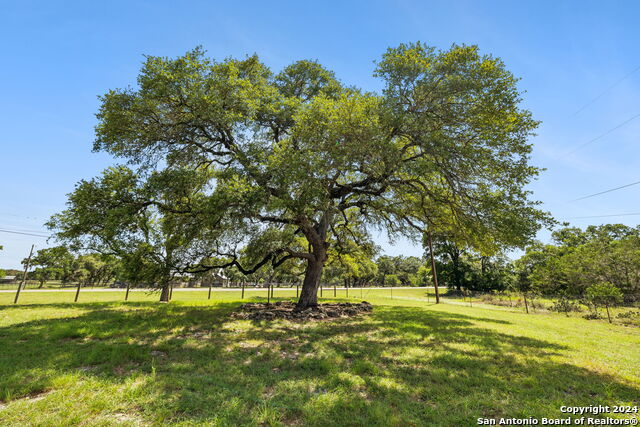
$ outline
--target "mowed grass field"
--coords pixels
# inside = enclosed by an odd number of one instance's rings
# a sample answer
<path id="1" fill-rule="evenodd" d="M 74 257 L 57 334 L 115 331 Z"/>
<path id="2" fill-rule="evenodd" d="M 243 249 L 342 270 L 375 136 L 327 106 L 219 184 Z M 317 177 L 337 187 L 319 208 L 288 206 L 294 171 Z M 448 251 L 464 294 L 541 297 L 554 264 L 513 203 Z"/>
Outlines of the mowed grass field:
<path id="1" fill-rule="evenodd" d="M 373 426 L 476 425 L 476 418 L 523 417 L 568 417 L 559 411 L 561 406 L 616 405 L 640 405 L 640 329 L 556 314 L 526 314 L 501 307 L 447 303 L 435 305 L 422 289 L 375 290 L 351 291 L 351 301 L 367 300 L 376 306 L 370 315 L 308 323 L 281 321 L 234 320 L 228 315 L 242 302 L 239 291 L 214 292 L 211 300 L 207 300 L 207 291 L 175 291 L 170 304 L 157 303 L 158 295 L 133 291 L 128 302 L 122 301 L 125 292 L 81 292 L 79 303 L 73 303 L 73 292 L 23 292 L 19 305 L 13 305 L 13 294 L 0 292 L 0 425 L 251 425 Z M 247 291 L 244 301 L 266 300 L 266 291 Z M 295 297 L 295 291 L 276 290 L 276 299 Z M 334 290 L 325 290 L 323 300 L 330 301 Z M 347 300 L 343 289 L 337 299 Z"/>

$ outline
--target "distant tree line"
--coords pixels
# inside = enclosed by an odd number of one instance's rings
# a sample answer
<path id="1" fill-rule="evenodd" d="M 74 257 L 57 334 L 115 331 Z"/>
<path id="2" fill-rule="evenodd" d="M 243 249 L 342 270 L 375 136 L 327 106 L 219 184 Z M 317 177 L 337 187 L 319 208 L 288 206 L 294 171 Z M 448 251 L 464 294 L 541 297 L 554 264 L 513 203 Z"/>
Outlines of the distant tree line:
<path id="1" fill-rule="evenodd" d="M 525 293 L 573 297 L 585 297 L 598 291 L 602 294 L 607 286 L 625 302 L 640 300 L 640 227 L 629 227 L 618 223 L 584 228 L 564 227 L 552 232 L 552 242 L 548 244 L 536 242 L 525 248 L 524 254 L 518 259 L 510 260 L 503 250 L 488 256 L 457 242 L 454 235 L 434 234 L 433 248 L 440 285 L 452 293 L 474 292 L 515 291 Z M 153 277 L 148 277 L 148 260 L 136 252 L 123 257 L 95 253 L 77 254 L 64 245 L 38 250 L 32 259 L 28 279 L 38 281 L 41 287 L 48 281 L 56 280 L 65 283 L 79 283 L 83 286 L 110 286 L 120 282 L 153 287 Z M 322 277 L 322 283 L 351 287 L 376 286 L 427 286 L 433 283 L 428 248 L 423 257 L 379 255 L 380 250 L 371 240 L 358 244 L 352 241 L 349 251 L 334 254 Z M 257 285 L 268 282 L 293 285 L 301 283 L 305 270 L 304 262 L 289 262 L 275 268 L 270 265 L 248 276 L 233 266 L 220 272 L 226 280 L 237 283 L 245 282 Z M 193 285 L 212 280 L 216 273 L 209 270 L 203 272 L 176 275 L 173 280 Z"/>
<path id="2" fill-rule="evenodd" d="M 454 234 L 437 233 L 433 237 L 433 250 L 440 284 L 453 292 L 460 292 L 464 290 L 481 291 L 502 291 L 512 287 L 513 270 L 511 262 L 504 252 L 499 250 L 489 256 L 467 245 L 461 244 Z M 425 257 L 430 256 L 428 248 Z"/>
<path id="3" fill-rule="evenodd" d="M 574 227 L 564 227 L 552 233 L 552 244 L 537 243 L 527 247 L 524 255 L 514 263 L 517 287 L 527 287 L 543 294 L 562 294 L 572 296 L 584 296 L 591 286 L 604 283 L 619 289 L 625 300 L 632 301 L 640 299 L 640 227 L 631 227 L 620 224 L 609 224 L 598 226 L 589 226 L 584 230 Z"/>
<path id="4" fill-rule="evenodd" d="M 131 256 L 122 258 L 98 253 L 89 253 L 77 254 L 65 245 L 37 250 L 30 263 L 32 269 L 28 274 L 28 280 L 38 282 L 40 287 L 51 281 L 57 281 L 63 284 L 80 284 L 84 286 L 110 286 L 128 283 L 144 287 L 153 287 L 154 282 L 145 280 L 144 271 L 147 267 L 144 259 Z M 399 256 L 377 255 L 378 249 L 372 245 L 366 250 L 361 247 L 356 251 L 337 257 L 328 267 L 323 277 L 323 283 L 352 287 L 373 286 L 424 286 L 430 283 L 431 272 L 423 258 L 412 256 Z M 304 273 L 304 264 L 286 263 L 276 268 L 266 267 L 248 276 L 233 267 L 218 272 L 209 270 L 195 274 L 174 275 L 173 281 L 192 286 L 210 282 L 220 282 L 220 276 L 232 283 L 246 282 L 255 285 L 270 283 L 276 283 L 293 285 L 301 283 Z"/>
<path id="5" fill-rule="evenodd" d="M 113 256 L 98 253 L 74 254 L 66 246 L 55 246 L 55 247 L 40 249 L 32 258 L 30 264 L 34 269 L 28 273 L 27 279 L 38 282 L 41 288 L 47 281 L 59 281 L 64 284 L 78 283 L 84 286 L 106 286 L 112 284 L 117 277 L 123 273 L 121 260 Z M 26 259 L 21 263 L 26 264 Z"/>
<path id="6" fill-rule="evenodd" d="M 434 256 L 436 257 L 440 283 L 456 293 L 464 290 L 477 291 L 500 291 L 509 290 L 546 295 L 562 295 L 570 297 L 586 297 L 591 286 L 601 290 L 608 286 L 617 289 L 626 301 L 634 301 L 640 299 L 640 227 L 631 227 L 620 224 L 609 224 L 598 226 L 589 226 L 585 229 L 565 226 L 552 232 L 552 242 L 548 244 L 536 242 L 526 247 L 524 253 L 519 259 L 510 260 L 502 250 L 489 257 L 455 242 L 454 237 L 445 235 L 434 236 Z"/>

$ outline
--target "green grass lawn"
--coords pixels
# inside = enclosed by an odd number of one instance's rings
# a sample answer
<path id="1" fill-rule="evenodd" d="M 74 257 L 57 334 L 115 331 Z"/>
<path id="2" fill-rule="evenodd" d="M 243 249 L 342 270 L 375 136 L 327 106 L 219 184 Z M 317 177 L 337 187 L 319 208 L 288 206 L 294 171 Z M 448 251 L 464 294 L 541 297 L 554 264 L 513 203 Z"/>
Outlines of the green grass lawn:
<path id="1" fill-rule="evenodd" d="M 123 291 L 81 293 L 79 303 L 73 304 L 73 293 L 23 293 L 20 305 L 13 306 L 13 294 L 0 293 L 0 425 L 153 425 L 169 423 L 184 425 L 363 425 L 476 425 L 477 417 L 567 417 L 559 411 L 560 406 L 617 405 L 640 405 L 640 329 L 556 314 L 526 314 L 496 306 L 427 303 L 424 289 L 393 290 L 365 290 L 362 297 L 375 305 L 374 312 L 363 317 L 308 323 L 282 321 L 258 322 L 231 319 L 228 314 L 241 302 L 239 292 L 216 292 L 209 302 L 206 291 L 176 291 L 170 304 L 156 303 L 157 295 L 132 291 L 129 302 L 122 302 Z M 266 291 L 248 291 L 245 300 L 258 300 Z M 296 291 L 276 291 L 276 297 L 293 297 Z M 352 301 L 360 300 L 360 292 L 351 290 Z M 334 295 L 325 289 L 325 298 Z"/>

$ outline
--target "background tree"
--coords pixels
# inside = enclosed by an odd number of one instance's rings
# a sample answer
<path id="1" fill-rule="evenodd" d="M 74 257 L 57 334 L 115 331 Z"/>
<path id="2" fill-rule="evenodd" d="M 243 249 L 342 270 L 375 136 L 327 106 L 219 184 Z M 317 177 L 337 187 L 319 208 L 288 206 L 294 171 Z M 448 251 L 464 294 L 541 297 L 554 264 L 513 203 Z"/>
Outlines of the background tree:
<path id="1" fill-rule="evenodd" d="M 324 273 L 324 278 L 331 283 L 339 283 L 347 287 L 365 286 L 365 284 L 374 280 L 378 272 L 378 267 L 373 259 L 379 248 L 370 240 L 362 241 L 351 240 L 332 247 L 329 252 L 329 261 L 326 269 Z M 339 247 L 340 251 L 335 250 Z"/>
<path id="2" fill-rule="evenodd" d="M 426 264 L 421 265 L 418 270 L 416 274 L 416 280 L 414 285 L 419 286 L 431 286 L 432 280 L 432 273 L 430 265 Z"/>
<path id="3" fill-rule="evenodd" d="M 38 288 L 42 288 L 46 282 L 52 280 L 56 278 L 54 272 L 49 269 L 40 268 L 36 268 L 27 274 L 27 278 L 31 280 L 36 280 L 39 284 Z"/>
<path id="4" fill-rule="evenodd" d="M 627 301 L 634 301 L 640 297 L 640 229 L 617 224 L 608 224 L 600 226 L 590 226 L 583 230 L 573 227 L 563 227 L 552 234 L 554 244 L 544 245 L 539 243 L 529 246 L 517 264 L 521 266 L 526 265 L 526 273 L 529 279 L 541 292 L 549 294 L 563 294 L 576 297 L 584 295 L 589 286 L 602 282 L 608 282 L 620 289 Z"/>
<path id="5" fill-rule="evenodd" d="M 597 306 L 605 306 L 609 323 L 611 322 L 609 307 L 621 302 L 623 298 L 622 292 L 610 283 L 606 282 L 603 282 L 595 284 L 588 287 L 586 291 L 586 295 L 596 308 L 596 314 L 597 312 Z"/>
<path id="6" fill-rule="evenodd" d="M 275 75 L 254 56 L 217 62 L 205 58 L 200 48 L 176 59 L 148 57 L 141 71 L 137 88 L 110 91 L 102 98 L 94 148 L 125 159 L 137 169 L 131 173 L 144 180 L 160 176 L 204 176 L 208 184 L 189 188 L 194 194 L 181 193 L 179 198 L 161 198 L 158 191 L 137 193 L 136 202 L 155 208 L 158 218 L 171 218 L 168 223 L 199 223 L 192 234 L 180 232 L 179 245 L 149 251 L 181 265 L 192 264 L 194 257 L 181 247 L 203 248 L 191 242 L 217 241 L 209 247 L 226 260 L 223 264 L 193 263 L 191 271 L 234 266 L 247 275 L 266 265 L 275 267 L 294 257 L 307 263 L 298 308 L 317 305 L 317 290 L 332 247 L 342 244 L 334 236 L 347 231 L 368 232 L 373 227 L 417 240 L 428 225 L 465 231 L 468 242 L 488 252 L 499 246 L 523 246 L 547 219 L 523 188 L 539 171 L 528 163 L 531 147 L 527 141 L 538 123 L 519 105 L 521 100 L 515 79 L 498 58 L 480 54 L 476 46 L 458 46 L 442 51 L 417 43 L 389 49 L 378 64 L 374 74 L 382 80 L 384 90 L 377 94 L 342 85 L 332 73 L 313 61 L 298 61 Z M 68 227 L 73 221 L 53 221 L 63 237 L 86 235 L 103 230 Z M 107 203 L 88 205 L 83 213 L 110 217 L 109 209 L 119 211 L 132 209 Z M 112 235 L 125 236 L 134 225 L 144 228 L 146 223 L 126 220 L 111 223 Z M 242 265 L 239 251 L 251 254 L 252 264 Z M 63 214 L 85 220 L 71 210 Z M 159 180 L 171 188 L 172 182 Z"/>
<path id="7" fill-rule="evenodd" d="M 477 256 L 472 259 L 472 274 L 468 289 L 474 291 L 488 292 L 491 291 L 502 291 L 512 286 L 514 272 L 510 261 L 503 253 L 499 252 L 492 256 Z"/>
<path id="8" fill-rule="evenodd" d="M 417 257 L 411 256 L 390 256 L 384 255 L 377 258 L 376 263 L 378 267 L 378 282 L 383 285 L 388 285 L 387 281 L 387 277 L 394 276 L 399 282 L 393 284 L 413 285 L 417 285 L 421 280 L 418 275 L 420 268 L 424 265 L 425 261 Z"/>
<path id="9" fill-rule="evenodd" d="M 510 286 L 513 274 L 511 264 L 502 249 L 494 248 L 489 255 L 465 243 L 464 235 L 457 233 L 432 233 L 432 245 L 437 264 L 440 282 L 452 292 L 461 293 L 463 289 L 475 291 L 501 291 Z M 423 244 L 425 248 L 425 258 L 430 259 L 429 246 L 426 241 L 427 235 Z"/>
<path id="10" fill-rule="evenodd" d="M 522 268 L 517 271 L 515 280 L 512 281 L 511 287 L 514 291 L 519 292 L 522 296 L 524 301 L 525 307 L 526 312 L 529 313 L 528 299 L 527 298 L 528 296 L 537 292 L 538 290 L 533 282 L 531 281 L 526 269 Z"/>
<path id="11" fill-rule="evenodd" d="M 385 285 L 393 287 L 394 286 L 398 286 L 403 283 L 402 282 L 399 277 L 395 274 L 389 274 L 385 276 Z"/>
<path id="12" fill-rule="evenodd" d="M 89 253 L 77 257 L 74 263 L 74 269 L 80 278 L 79 281 L 83 286 L 107 286 L 116 276 L 120 267 L 118 258 L 113 255 L 96 253 Z"/>
<path id="13" fill-rule="evenodd" d="M 54 247 L 39 249 L 32 257 L 31 264 L 36 269 L 29 275 L 40 282 L 40 288 L 47 280 L 60 280 L 67 283 L 73 279 L 73 274 L 75 257 L 66 246 L 56 246 Z M 28 260 L 24 259 L 21 264 L 25 265 Z"/>
<path id="14" fill-rule="evenodd" d="M 465 260 L 466 250 L 463 236 L 458 235 L 459 242 L 454 241 L 454 233 L 449 234 L 441 232 L 432 233 L 432 238 L 433 256 L 440 261 L 439 278 L 443 285 L 451 289 L 455 289 L 458 293 L 467 285 L 466 280 L 466 276 L 470 269 Z M 431 255 L 429 251 L 429 246 L 425 240 L 429 237 L 425 234 L 423 237 L 423 246 L 425 249 L 425 256 L 428 260 Z"/>
<path id="15" fill-rule="evenodd" d="M 186 269 L 208 257 L 217 238 L 211 237 L 210 229 L 203 230 L 203 223 L 193 216 L 158 208 L 170 199 L 175 209 L 181 209 L 174 204 L 187 197 L 192 201 L 198 197 L 198 187 L 206 183 L 198 172 L 188 173 L 169 171 L 151 174 L 143 180 L 128 168 L 122 166 L 107 169 L 101 177 L 79 183 L 69 198 L 68 209 L 49 220 L 48 226 L 58 230 L 57 237 L 75 249 L 100 253 L 80 260 L 75 273 L 79 281 L 95 280 L 104 281 L 113 276 L 113 269 L 105 267 L 105 260 L 120 259 L 120 274 L 123 279 L 135 284 L 162 289 L 160 301 L 168 301 L 170 280 L 177 274 L 184 273 Z M 211 215 L 208 220 L 216 220 Z"/>

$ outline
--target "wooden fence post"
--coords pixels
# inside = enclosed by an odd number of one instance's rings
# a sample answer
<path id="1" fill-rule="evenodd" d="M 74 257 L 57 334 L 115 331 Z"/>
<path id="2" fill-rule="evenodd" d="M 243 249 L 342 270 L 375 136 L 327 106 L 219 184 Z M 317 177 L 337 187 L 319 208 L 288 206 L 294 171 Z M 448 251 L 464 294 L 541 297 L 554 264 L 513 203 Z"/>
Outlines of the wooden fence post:
<path id="1" fill-rule="evenodd" d="M 27 273 L 30 263 L 31 258 L 33 253 L 33 250 L 35 245 L 32 244 L 32 245 L 29 256 L 27 259 L 27 263 L 26 263 L 24 271 L 22 281 L 19 283 L 14 302 L 15 305 L 18 301 L 18 300 L 22 286 L 25 284 L 26 280 Z"/>

